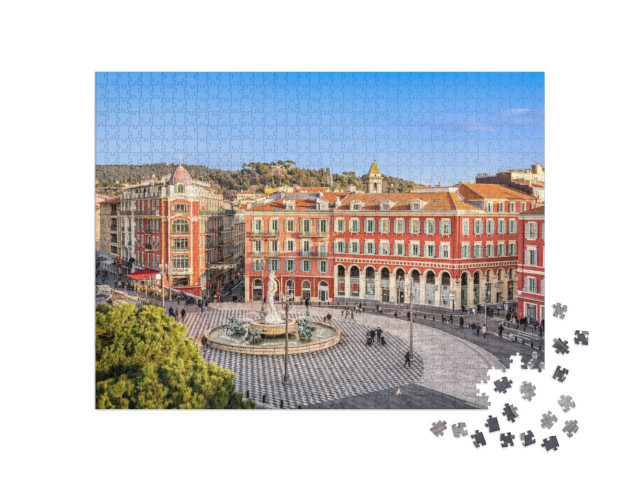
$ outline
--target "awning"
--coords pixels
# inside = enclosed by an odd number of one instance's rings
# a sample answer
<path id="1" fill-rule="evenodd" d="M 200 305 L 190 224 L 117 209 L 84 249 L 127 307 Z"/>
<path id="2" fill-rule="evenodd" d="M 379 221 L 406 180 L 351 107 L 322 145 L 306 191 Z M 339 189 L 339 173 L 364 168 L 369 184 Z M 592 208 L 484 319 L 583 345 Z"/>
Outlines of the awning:
<path id="1" fill-rule="evenodd" d="M 158 271 L 150 269 L 142 269 L 144 270 L 137 271 L 133 273 L 128 274 L 125 276 L 136 280 L 142 280 L 160 273 Z"/>

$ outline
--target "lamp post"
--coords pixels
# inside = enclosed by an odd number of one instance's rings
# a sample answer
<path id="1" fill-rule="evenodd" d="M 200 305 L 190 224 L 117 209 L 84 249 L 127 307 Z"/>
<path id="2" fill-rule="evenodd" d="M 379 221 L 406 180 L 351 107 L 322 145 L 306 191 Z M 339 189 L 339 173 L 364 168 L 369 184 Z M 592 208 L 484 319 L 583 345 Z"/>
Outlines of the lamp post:
<path id="1" fill-rule="evenodd" d="M 163 310 L 165 307 L 165 301 L 164 282 L 164 261 L 165 260 L 161 259 L 161 280 L 162 300 L 162 304 Z"/>
<path id="2" fill-rule="evenodd" d="M 285 294 L 283 297 L 284 306 L 285 310 L 285 367 L 283 383 L 286 385 L 288 381 L 288 336 L 289 332 L 288 329 L 289 321 L 288 323 L 289 306 L 292 299 L 292 295 L 293 293 L 285 288 L 284 290 Z M 293 273 L 291 276 L 291 280 L 293 280 Z"/>
<path id="3" fill-rule="evenodd" d="M 172 295 L 171 280 L 169 274 L 169 264 L 168 262 L 164 265 L 166 265 L 167 272 L 167 276 L 169 281 L 169 301 L 172 301 Z"/>
<path id="4" fill-rule="evenodd" d="M 413 357 L 413 309 L 414 289 L 413 280 L 405 278 L 405 279 L 402 283 L 403 288 L 404 286 L 405 294 L 408 290 L 409 299 L 410 303 L 410 312 L 409 310 L 410 318 L 410 332 L 409 355 L 411 360 Z"/>

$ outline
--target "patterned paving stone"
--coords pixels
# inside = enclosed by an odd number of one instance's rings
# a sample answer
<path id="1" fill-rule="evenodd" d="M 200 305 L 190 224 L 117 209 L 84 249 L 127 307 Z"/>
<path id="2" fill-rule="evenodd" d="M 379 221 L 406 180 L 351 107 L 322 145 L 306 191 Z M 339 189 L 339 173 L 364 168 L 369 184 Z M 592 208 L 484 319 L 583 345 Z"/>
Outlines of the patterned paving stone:
<path id="1" fill-rule="evenodd" d="M 204 358 L 236 373 L 235 387 L 245 395 L 248 390 L 251 397 L 259 401 L 266 395 L 266 404 L 278 408 L 282 399 L 286 408 L 305 407 L 333 402 L 338 405 L 340 400 L 352 399 L 353 407 L 382 407 L 383 403 L 360 397 L 371 393 L 393 391 L 399 386 L 406 386 L 420 379 L 423 368 L 422 358 L 415 353 L 411 368 L 404 367 L 404 355 L 408 349 L 407 343 L 394 335 L 385 332 L 386 346 L 376 345 L 368 347 L 365 342 L 367 328 L 361 324 L 333 320 L 334 324 L 345 334 L 344 342 L 324 351 L 289 356 L 289 384 L 285 387 L 282 382 L 284 371 L 284 356 L 257 356 L 227 352 L 203 346 L 201 352 Z M 188 329 L 188 336 L 198 340 L 207 329 L 225 324 L 228 316 L 244 317 L 245 312 L 241 309 L 230 309 L 225 311 L 209 311 L 201 314 L 193 313 L 187 315 L 184 323 Z M 311 316 L 317 323 L 322 320 L 320 316 Z M 415 398 L 410 407 L 418 407 Z"/>

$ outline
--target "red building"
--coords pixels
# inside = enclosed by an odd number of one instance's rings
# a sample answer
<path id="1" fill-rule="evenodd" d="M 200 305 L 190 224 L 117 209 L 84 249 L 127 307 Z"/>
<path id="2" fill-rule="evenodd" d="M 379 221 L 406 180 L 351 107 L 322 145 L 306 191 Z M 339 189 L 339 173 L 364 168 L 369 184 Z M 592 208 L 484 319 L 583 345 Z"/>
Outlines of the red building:
<path id="1" fill-rule="evenodd" d="M 544 247 L 544 205 L 521 213 L 519 217 L 518 268 L 518 305 L 517 312 L 520 317 L 525 316 L 530 320 L 540 321 L 545 318 L 544 292 L 544 262 L 545 256 Z"/>
<path id="2" fill-rule="evenodd" d="M 164 277 L 165 286 L 198 296 L 221 289 L 226 271 L 224 265 L 233 255 L 232 243 L 233 214 L 222 210 L 223 196 L 204 182 L 194 180 L 181 163 L 172 175 L 161 180 L 153 179 L 127 188 L 118 200 L 117 215 L 111 216 L 110 224 L 111 234 L 108 253 L 113 254 L 117 244 L 116 254 L 128 265 L 129 270 L 151 269 L 157 271 Z M 224 239 L 229 245 L 225 248 Z"/>
<path id="3" fill-rule="evenodd" d="M 281 283 L 295 282 L 295 299 L 308 298 L 313 301 L 360 298 L 401 304 L 409 302 L 408 291 L 413 286 L 414 302 L 449 307 L 484 303 L 484 292 L 489 303 L 515 301 L 517 286 L 518 248 L 518 214 L 531 208 L 535 198 L 504 186 L 461 183 L 457 186 L 426 189 L 420 193 L 397 194 L 383 193 L 339 193 L 311 194 L 305 199 L 283 199 L 247 210 L 245 214 L 246 228 L 245 301 L 260 300 L 263 295 L 264 278 L 273 270 Z M 379 179 L 369 172 L 367 191 Z"/>

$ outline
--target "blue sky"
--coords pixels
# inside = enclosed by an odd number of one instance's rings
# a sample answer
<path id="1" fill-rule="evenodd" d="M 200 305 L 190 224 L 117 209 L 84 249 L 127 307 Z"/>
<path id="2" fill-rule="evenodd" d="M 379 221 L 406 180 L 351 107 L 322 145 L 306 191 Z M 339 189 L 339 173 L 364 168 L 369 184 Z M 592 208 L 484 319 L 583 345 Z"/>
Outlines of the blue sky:
<path id="1" fill-rule="evenodd" d="M 382 173 L 424 183 L 472 181 L 476 173 L 528 167 L 534 163 L 544 163 L 544 73 L 97 73 L 96 78 L 96 162 L 102 164 L 176 162 L 181 154 L 184 163 L 236 170 L 244 163 L 293 159 L 299 166 L 312 168 L 329 167 L 334 172 L 353 171 L 364 174 L 375 159 Z"/>

